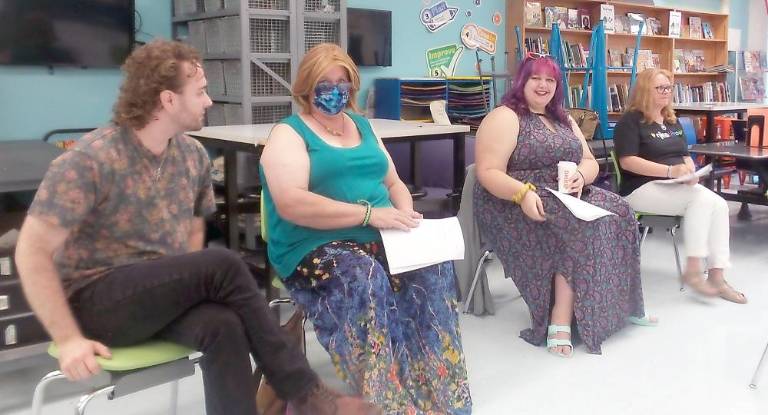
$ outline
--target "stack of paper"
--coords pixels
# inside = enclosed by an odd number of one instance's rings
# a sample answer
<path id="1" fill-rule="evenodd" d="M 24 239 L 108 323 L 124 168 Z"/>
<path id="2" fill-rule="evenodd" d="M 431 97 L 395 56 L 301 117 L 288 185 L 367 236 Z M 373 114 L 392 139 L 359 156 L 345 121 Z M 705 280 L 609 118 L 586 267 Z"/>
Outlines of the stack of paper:
<path id="1" fill-rule="evenodd" d="M 442 219 L 422 219 L 419 226 L 408 231 L 392 230 L 380 230 L 391 274 L 397 274 L 447 261 L 464 259 L 464 241 L 460 225 L 456 217 Z"/>
<path id="2" fill-rule="evenodd" d="M 687 175 L 676 178 L 664 180 L 658 180 L 654 183 L 675 184 L 684 183 L 689 181 L 695 178 L 700 178 L 709 174 L 712 170 L 712 164 L 708 164 L 695 172 Z"/>

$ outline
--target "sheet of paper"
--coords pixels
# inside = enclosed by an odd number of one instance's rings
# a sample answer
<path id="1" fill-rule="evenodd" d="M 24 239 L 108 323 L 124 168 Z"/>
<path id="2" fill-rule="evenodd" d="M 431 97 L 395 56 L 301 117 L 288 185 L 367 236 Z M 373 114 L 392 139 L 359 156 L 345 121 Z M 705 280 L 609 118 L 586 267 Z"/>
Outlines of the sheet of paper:
<path id="1" fill-rule="evenodd" d="M 712 164 L 708 164 L 695 172 L 687 175 L 672 179 L 660 180 L 655 181 L 655 183 L 672 184 L 680 183 L 684 183 L 694 178 L 700 178 L 709 174 L 712 170 Z"/>
<path id="2" fill-rule="evenodd" d="M 446 111 L 446 100 L 436 100 L 430 102 L 430 110 L 434 123 L 438 125 L 452 125 Z"/>
<path id="3" fill-rule="evenodd" d="M 423 219 L 418 227 L 414 228 L 407 232 L 398 230 L 380 230 L 391 274 L 397 274 L 451 260 L 464 259 L 464 241 L 460 225 L 456 217 L 441 219 Z"/>
<path id="4" fill-rule="evenodd" d="M 615 215 L 613 213 L 589 203 L 567 194 L 559 192 L 549 188 L 545 188 L 559 199 L 574 216 L 582 220 L 591 221 L 609 215 Z"/>

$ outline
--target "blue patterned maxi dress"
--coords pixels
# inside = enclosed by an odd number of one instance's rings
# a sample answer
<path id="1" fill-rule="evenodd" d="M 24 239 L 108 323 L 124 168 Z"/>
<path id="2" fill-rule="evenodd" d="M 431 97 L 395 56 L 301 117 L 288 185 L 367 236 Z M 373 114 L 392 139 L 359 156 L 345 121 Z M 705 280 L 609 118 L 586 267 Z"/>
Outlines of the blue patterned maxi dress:
<path id="1" fill-rule="evenodd" d="M 474 190 L 474 209 L 481 235 L 490 245 L 501 261 L 507 276 L 512 278 L 529 308 L 533 326 L 520 332 L 520 337 L 534 345 L 545 345 L 553 300 L 553 277 L 557 272 L 564 276 L 575 293 L 574 316 L 575 333 L 584 343 L 589 353 L 601 354 L 601 342 L 625 326 L 627 316 L 644 316 L 640 272 L 639 234 L 634 213 L 626 201 L 617 195 L 594 186 L 586 186 L 581 199 L 615 213 L 590 222 L 575 218 L 560 201 L 543 188 L 557 189 L 557 163 L 564 160 L 579 163 L 582 157 L 581 142 L 569 127 L 556 123 L 554 134 L 536 114 L 520 115 L 520 129 L 516 147 L 507 165 L 507 174 L 516 179 L 534 184 L 543 204 L 547 220 L 541 224 L 525 216 L 519 205 L 495 197 L 477 183 Z"/>
<path id="2" fill-rule="evenodd" d="M 455 279 L 452 261 L 396 275 L 390 275 L 381 242 L 359 243 L 348 241 L 337 241 L 322 245 L 305 256 L 292 275 L 284 281 L 292 296 L 303 308 L 312 322 L 319 341 L 329 353 L 340 377 L 366 398 L 380 406 L 386 415 L 471 415 L 471 400 L 458 323 Z"/>

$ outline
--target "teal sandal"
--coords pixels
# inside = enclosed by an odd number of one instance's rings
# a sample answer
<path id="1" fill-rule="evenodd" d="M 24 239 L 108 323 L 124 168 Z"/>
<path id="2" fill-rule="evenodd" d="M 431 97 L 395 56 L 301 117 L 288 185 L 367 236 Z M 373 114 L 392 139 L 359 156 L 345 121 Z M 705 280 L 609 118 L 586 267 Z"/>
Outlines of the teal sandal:
<path id="1" fill-rule="evenodd" d="M 642 326 L 657 326 L 659 321 L 657 317 L 656 320 L 652 320 L 647 314 L 642 317 L 638 317 L 632 316 L 627 317 L 627 321 L 632 324 Z"/>
<path id="2" fill-rule="evenodd" d="M 554 354 L 560 357 L 567 358 L 572 357 L 574 348 L 570 339 L 559 339 L 547 337 L 547 347 L 550 353 Z M 571 330 L 570 326 L 565 326 L 557 325 L 549 325 L 547 331 L 549 336 L 555 335 L 556 333 L 561 332 L 571 334 Z M 567 354 L 560 352 L 555 351 L 554 348 L 560 346 L 567 346 L 571 348 L 571 352 Z"/>

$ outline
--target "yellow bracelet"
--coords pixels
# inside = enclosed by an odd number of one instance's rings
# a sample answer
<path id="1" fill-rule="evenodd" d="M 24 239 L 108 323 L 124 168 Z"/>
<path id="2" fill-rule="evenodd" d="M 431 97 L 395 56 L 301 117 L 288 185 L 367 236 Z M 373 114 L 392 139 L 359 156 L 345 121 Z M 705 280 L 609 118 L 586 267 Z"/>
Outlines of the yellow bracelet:
<path id="1" fill-rule="evenodd" d="M 531 191 L 536 191 L 536 186 L 528 182 L 524 183 L 522 188 L 511 198 L 511 201 L 517 204 L 520 204 L 524 198 L 528 191 L 533 190 Z"/>

